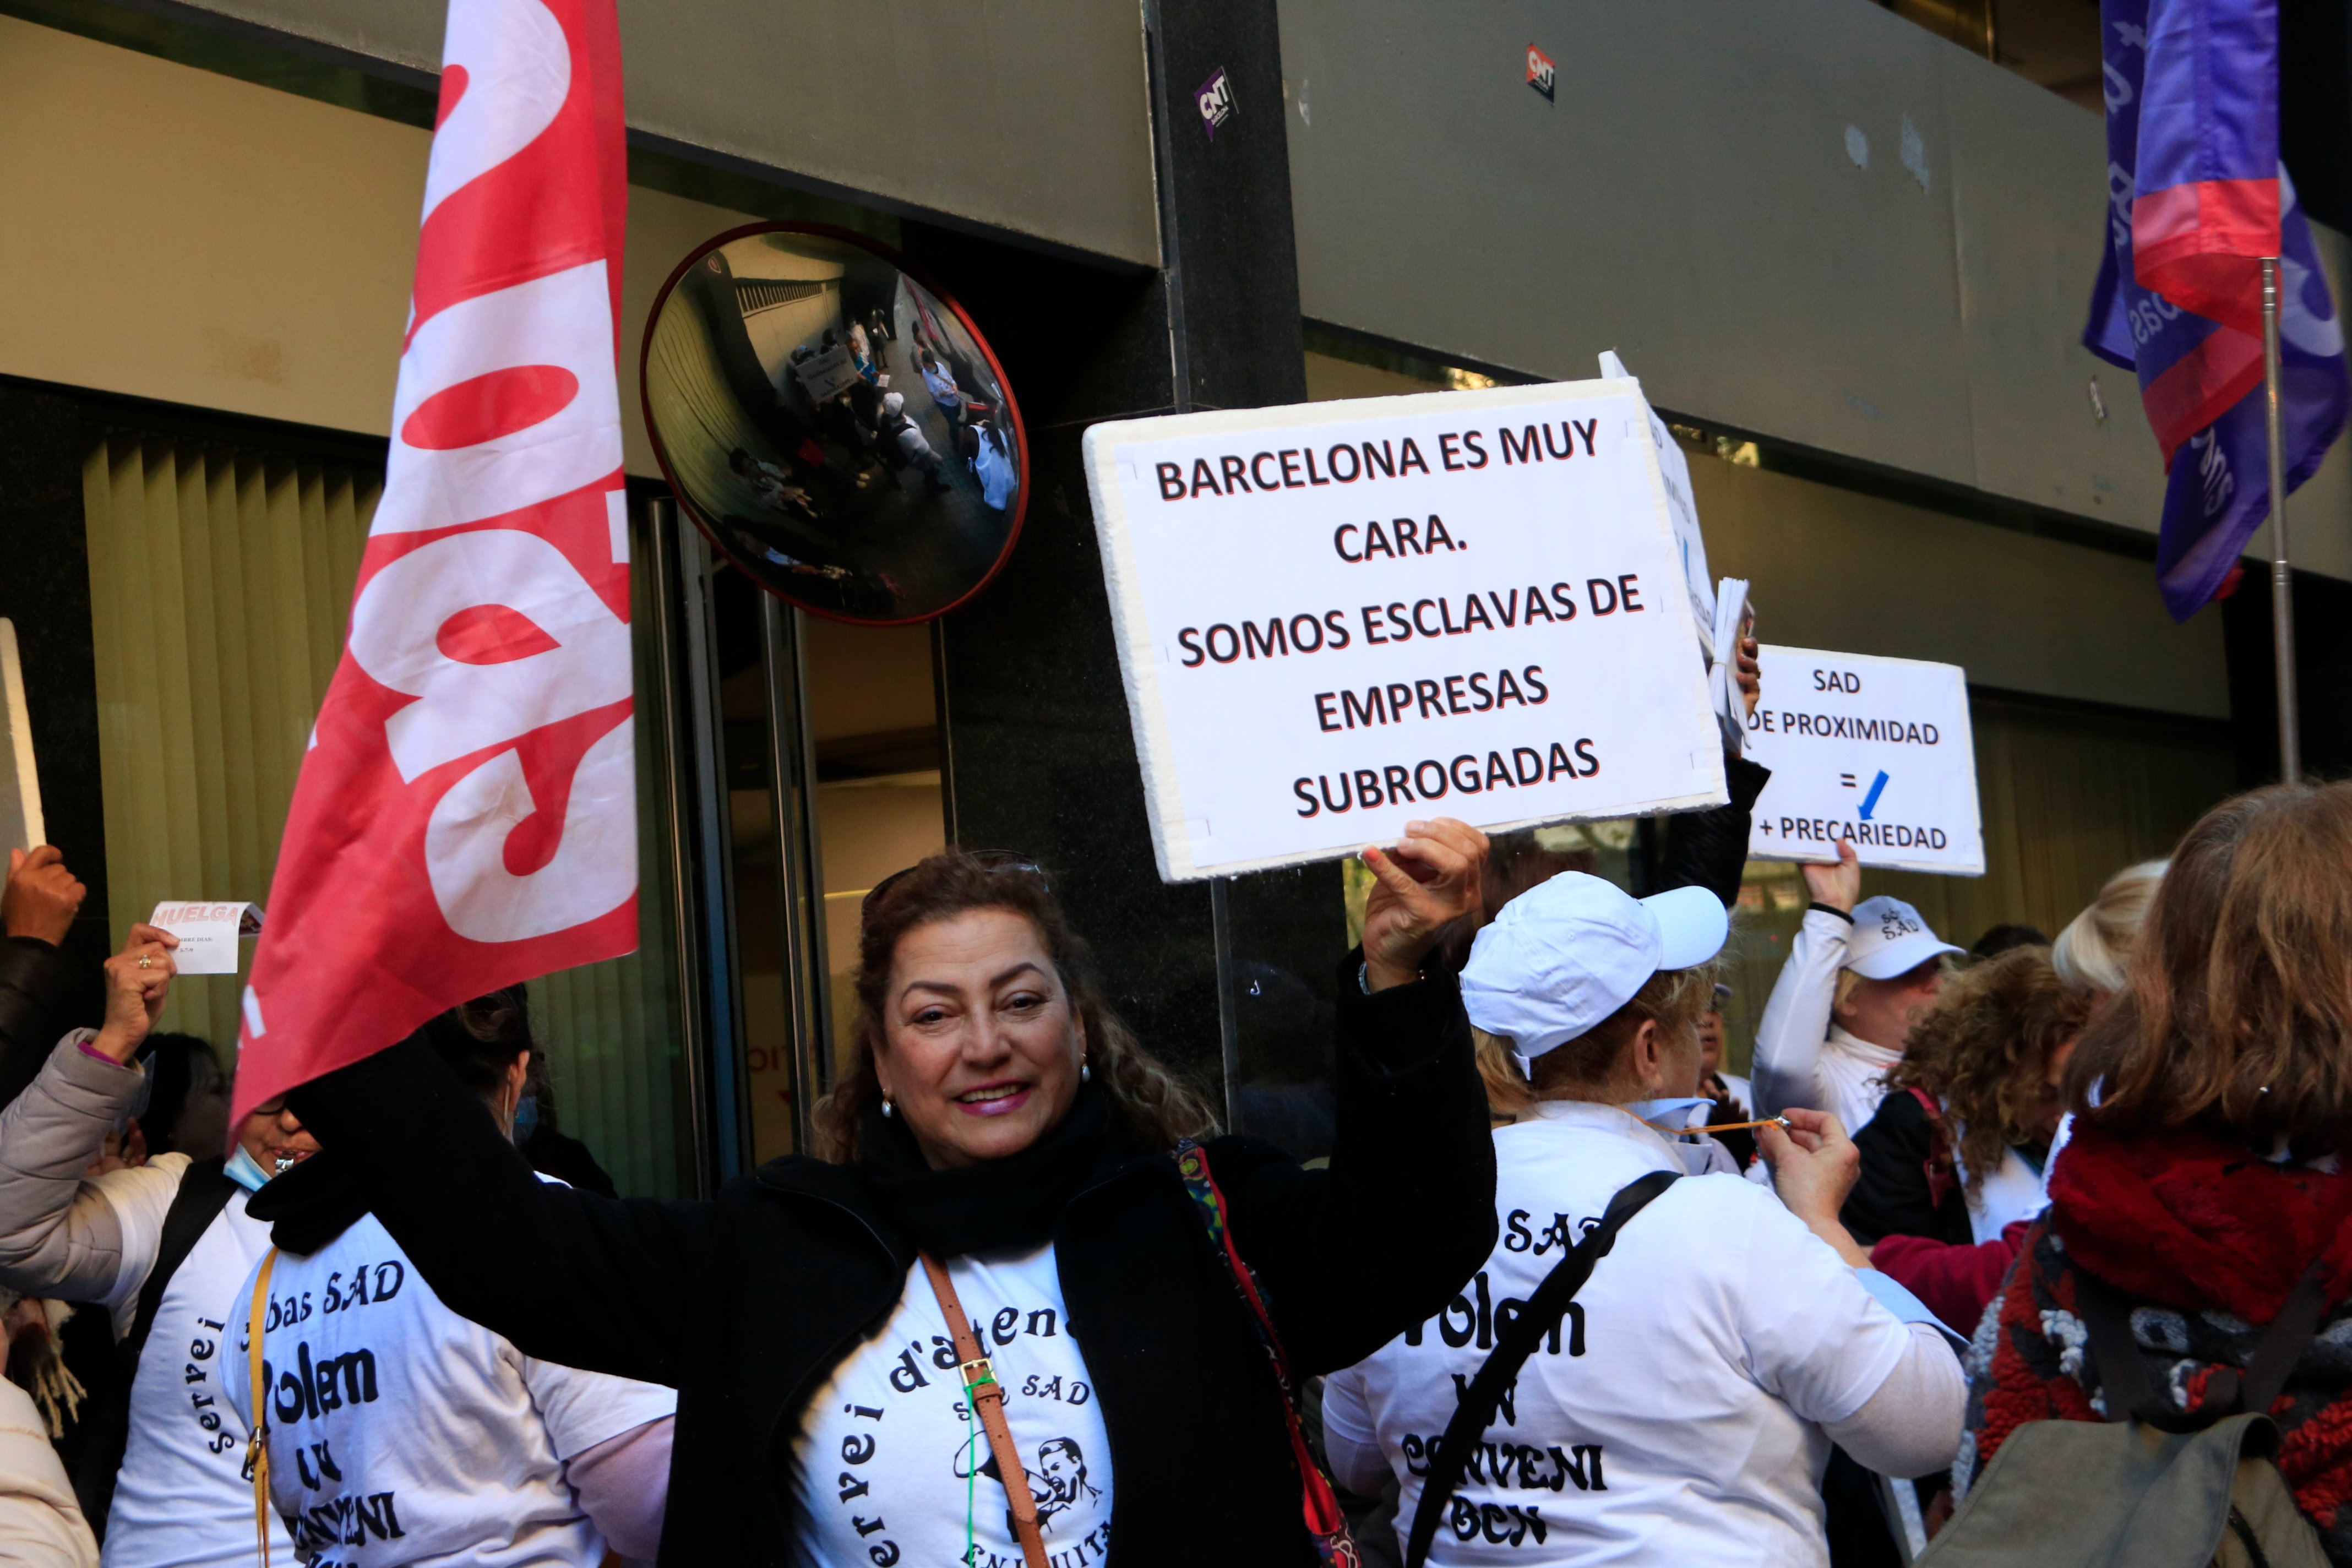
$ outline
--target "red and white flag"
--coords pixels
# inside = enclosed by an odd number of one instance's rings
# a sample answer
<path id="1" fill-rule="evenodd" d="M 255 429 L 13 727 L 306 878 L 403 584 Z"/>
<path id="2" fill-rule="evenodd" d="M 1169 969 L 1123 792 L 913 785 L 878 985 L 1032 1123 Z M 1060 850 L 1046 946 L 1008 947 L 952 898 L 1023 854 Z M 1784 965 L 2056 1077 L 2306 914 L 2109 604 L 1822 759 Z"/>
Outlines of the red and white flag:
<path id="1" fill-rule="evenodd" d="M 636 943 L 636 853 L 628 571 L 616 353 L 626 195 L 622 83 L 614 0 L 451 0 L 411 310 L 394 405 L 387 479 L 359 573 L 348 637 L 298 780 L 244 1009 L 234 1115 L 401 1039 L 434 1014 L 499 986 L 631 951 Z"/>

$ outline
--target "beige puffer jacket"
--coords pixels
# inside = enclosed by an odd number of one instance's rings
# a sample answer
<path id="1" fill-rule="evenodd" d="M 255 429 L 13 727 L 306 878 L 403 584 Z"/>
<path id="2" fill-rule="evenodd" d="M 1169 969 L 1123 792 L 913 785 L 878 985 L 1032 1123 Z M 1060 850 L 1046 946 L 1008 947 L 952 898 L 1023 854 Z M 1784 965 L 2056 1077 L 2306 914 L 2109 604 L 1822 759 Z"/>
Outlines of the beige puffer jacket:
<path id="1" fill-rule="evenodd" d="M 127 1258 L 121 1215 L 110 1194 L 128 1199 L 137 1188 L 161 1187 L 165 1207 L 190 1163 L 185 1154 L 161 1154 L 142 1167 L 115 1171 L 89 1183 L 81 1178 L 110 1125 L 136 1101 L 144 1072 L 95 1058 L 79 1048 L 87 1032 L 77 1031 L 61 1040 L 30 1086 L 0 1113 L 0 1284 L 30 1294 L 76 1301 L 117 1302 L 115 1332 L 124 1333 L 146 1270 L 153 1265 L 155 1237 L 140 1237 Z M 152 1204 L 125 1203 L 134 1213 Z"/>

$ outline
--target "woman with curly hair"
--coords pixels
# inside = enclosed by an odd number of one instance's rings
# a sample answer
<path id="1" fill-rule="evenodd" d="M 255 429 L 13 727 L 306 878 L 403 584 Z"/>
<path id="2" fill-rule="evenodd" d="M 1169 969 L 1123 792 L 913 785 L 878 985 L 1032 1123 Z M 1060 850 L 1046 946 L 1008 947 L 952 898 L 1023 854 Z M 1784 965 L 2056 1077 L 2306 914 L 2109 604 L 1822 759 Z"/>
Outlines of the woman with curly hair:
<path id="1" fill-rule="evenodd" d="M 2043 1208 L 2045 1160 L 2063 1110 L 2060 1087 L 2066 1064 L 2087 1014 L 2087 998 L 2061 983 L 2047 946 L 2013 948 L 1973 965 L 1947 983 L 1935 1005 L 1911 1030 L 1905 1056 L 1887 1075 L 1888 1092 L 1874 1120 L 1856 1136 L 1863 1172 L 1841 1217 L 1864 1246 L 1895 1235 L 1964 1245 L 1997 1240 L 2009 1225 L 2032 1219 Z"/>
<path id="2" fill-rule="evenodd" d="M 1335 1152 L 1317 1171 L 1247 1138 L 1212 1138 L 1202 1159 L 1180 1142 L 1213 1131 L 1202 1100 L 1129 1033 L 1041 868 L 1018 855 L 943 852 L 878 883 L 861 908 L 856 1053 L 820 1116 L 824 1150 L 772 1163 L 703 1202 L 615 1201 L 540 1183 L 429 1049 L 410 1041 L 331 1074 L 289 1095 L 323 1147 L 318 1177 L 352 1183 L 442 1300 L 535 1357 L 677 1387 L 677 1414 L 661 1562 L 840 1568 L 944 1563 L 1296 1568 L 1317 1560 L 1310 1531 L 1339 1522 L 1287 1411 L 1252 1300 L 1268 1315 L 1298 1377 L 1337 1370 L 1440 1310 L 1485 1258 L 1495 1236 L 1493 1147 L 1455 974 L 1435 949 L 1447 926 L 1476 907 L 1485 836 L 1451 819 L 1414 823 L 1393 848 L 1364 852 L 1375 876 L 1362 941 L 1338 974 Z"/>

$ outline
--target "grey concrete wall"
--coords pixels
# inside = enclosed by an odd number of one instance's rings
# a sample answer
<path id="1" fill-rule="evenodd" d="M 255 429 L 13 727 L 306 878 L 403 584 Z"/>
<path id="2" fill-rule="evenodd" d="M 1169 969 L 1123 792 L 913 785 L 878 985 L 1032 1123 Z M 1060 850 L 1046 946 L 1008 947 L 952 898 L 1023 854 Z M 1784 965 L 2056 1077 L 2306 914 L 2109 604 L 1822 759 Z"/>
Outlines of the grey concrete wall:
<path id="1" fill-rule="evenodd" d="M 1862 0 L 1497 0 L 1474 7 L 1433 7 L 1414 0 L 1280 0 L 1302 302 L 1308 317 L 1448 356 L 1549 377 L 1590 376 L 1597 350 L 1617 347 L 1659 405 L 1723 425 L 2137 531 L 2156 530 L 2164 475 L 2130 376 L 2093 358 L 2077 342 L 2098 260 L 2106 163 L 2100 119 Z M 2296 557 L 2309 567 L 2352 578 L 2352 464 L 2340 448 L 2294 508 Z M 1533 41 L 1558 63 L 1554 102 L 1526 85 L 1523 51 Z M 1848 155 L 1849 126 L 1867 141 L 1866 168 Z M 2097 375 L 2108 417 L 2095 417 L 2089 387 Z M 2324 235 L 2339 280 L 2347 251 Z"/>
<path id="2" fill-rule="evenodd" d="M 1696 455 L 1690 463 L 1712 570 L 1749 580 L 1762 638 L 1774 643 L 1958 663 L 1972 684 L 2057 698 L 2223 720 L 2231 714 L 2221 605 L 2209 606 L 2182 626 L 2169 621 L 2147 562 Z M 1900 535 L 1900 550 L 1885 547 L 1889 535 Z"/>
<path id="3" fill-rule="evenodd" d="M 960 220 L 1125 262 L 1153 266 L 1159 258 L 1144 47 L 1138 5 L 1091 0 L 620 0 L 631 130 L 690 156 L 783 174 L 817 189 L 855 193 L 869 203 Z M 446 0 L 153 0 L 149 5 L 294 41 L 410 79 L 437 74 Z"/>

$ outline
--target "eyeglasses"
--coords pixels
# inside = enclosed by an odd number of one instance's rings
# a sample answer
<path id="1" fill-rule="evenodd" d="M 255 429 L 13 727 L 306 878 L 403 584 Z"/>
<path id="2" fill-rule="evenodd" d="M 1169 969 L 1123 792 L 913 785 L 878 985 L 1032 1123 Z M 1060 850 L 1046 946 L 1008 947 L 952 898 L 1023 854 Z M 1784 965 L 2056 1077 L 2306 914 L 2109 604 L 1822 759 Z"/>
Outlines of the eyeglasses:
<path id="1" fill-rule="evenodd" d="M 977 863 L 983 873 L 1017 872 L 1036 876 L 1050 892 L 1051 889 L 1042 867 L 1030 858 L 1018 852 L 1003 850 L 969 851 L 966 858 Z M 917 868 L 908 866 L 885 877 L 866 893 L 860 907 L 861 921 L 886 890 Z"/>

